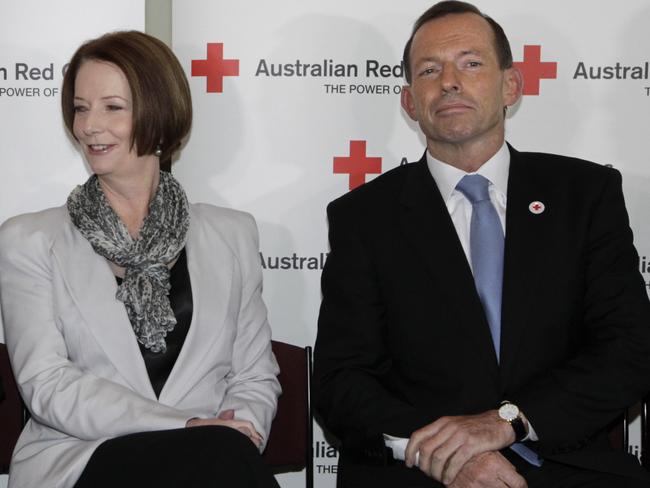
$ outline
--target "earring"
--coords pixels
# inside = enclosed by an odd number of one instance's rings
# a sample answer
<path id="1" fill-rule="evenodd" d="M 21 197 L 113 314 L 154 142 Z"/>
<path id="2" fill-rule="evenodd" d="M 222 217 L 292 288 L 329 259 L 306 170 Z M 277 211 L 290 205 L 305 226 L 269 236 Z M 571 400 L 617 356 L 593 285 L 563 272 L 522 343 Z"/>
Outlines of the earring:
<path id="1" fill-rule="evenodd" d="M 158 145 L 157 145 L 155 149 L 154 154 L 156 157 L 160 157 L 162 154 L 162 148 L 160 144 Z"/>

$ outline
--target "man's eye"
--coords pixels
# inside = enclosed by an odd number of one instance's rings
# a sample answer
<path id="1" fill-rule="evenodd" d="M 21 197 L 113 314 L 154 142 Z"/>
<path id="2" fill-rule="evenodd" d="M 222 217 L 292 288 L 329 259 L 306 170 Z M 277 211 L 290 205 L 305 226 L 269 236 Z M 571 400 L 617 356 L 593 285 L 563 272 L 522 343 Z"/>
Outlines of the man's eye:
<path id="1" fill-rule="evenodd" d="M 438 71 L 437 68 L 433 67 L 429 67 L 422 70 L 421 75 L 427 75 L 434 74 Z"/>

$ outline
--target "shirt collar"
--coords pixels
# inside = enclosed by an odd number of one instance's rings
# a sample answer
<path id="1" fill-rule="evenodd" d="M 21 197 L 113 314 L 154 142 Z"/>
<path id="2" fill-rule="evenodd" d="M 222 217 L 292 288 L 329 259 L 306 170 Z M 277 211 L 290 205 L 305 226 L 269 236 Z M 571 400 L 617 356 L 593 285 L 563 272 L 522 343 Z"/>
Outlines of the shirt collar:
<path id="1" fill-rule="evenodd" d="M 445 203 L 447 203 L 460 180 L 467 174 L 480 174 L 489 180 L 495 187 L 495 189 L 505 197 L 507 193 L 508 177 L 510 161 L 510 153 L 505 140 L 499 150 L 474 173 L 468 173 L 451 165 L 435 159 L 427 150 L 426 154 L 427 164 L 429 170 L 437 185 Z"/>

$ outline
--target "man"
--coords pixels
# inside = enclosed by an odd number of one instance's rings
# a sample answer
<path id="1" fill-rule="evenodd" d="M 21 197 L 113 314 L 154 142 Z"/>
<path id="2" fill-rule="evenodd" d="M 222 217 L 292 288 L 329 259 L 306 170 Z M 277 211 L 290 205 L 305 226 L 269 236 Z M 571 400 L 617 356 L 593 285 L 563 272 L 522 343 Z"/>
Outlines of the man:
<path id="1" fill-rule="evenodd" d="M 518 152 L 504 142 L 505 111 L 521 97 L 522 77 L 513 64 L 508 40 L 498 24 L 469 4 L 455 1 L 436 4 L 419 18 L 404 51 L 406 80 L 401 105 L 426 136 L 427 149 L 421 161 L 395 169 L 331 203 L 328 208 L 331 250 L 322 278 L 323 295 L 315 357 L 316 404 L 325 424 L 342 442 L 337 486 L 354 487 L 523 487 L 647 487 L 650 479 L 631 455 L 609 448 L 606 427 L 650 389 L 650 309 L 632 240 L 618 171 L 595 164 L 557 155 Z M 386 435 L 409 439 L 403 456 L 389 438 L 395 460 L 385 454 Z"/>

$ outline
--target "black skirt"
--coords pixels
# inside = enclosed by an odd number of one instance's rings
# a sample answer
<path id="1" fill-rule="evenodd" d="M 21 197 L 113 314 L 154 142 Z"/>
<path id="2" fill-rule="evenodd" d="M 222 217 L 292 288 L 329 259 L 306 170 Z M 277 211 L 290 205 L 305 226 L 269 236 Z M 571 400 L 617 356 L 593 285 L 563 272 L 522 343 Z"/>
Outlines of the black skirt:
<path id="1" fill-rule="evenodd" d="M 166 488 L 280 488 L 269 467 L 265 465 L 256 447 L 245 435 L 232 428 L 219 426 L 203 426 L 178 429 L 130 434 L 105 441 L 95 450 L 74 488 L 143 488 L 147 487 Z"/>

